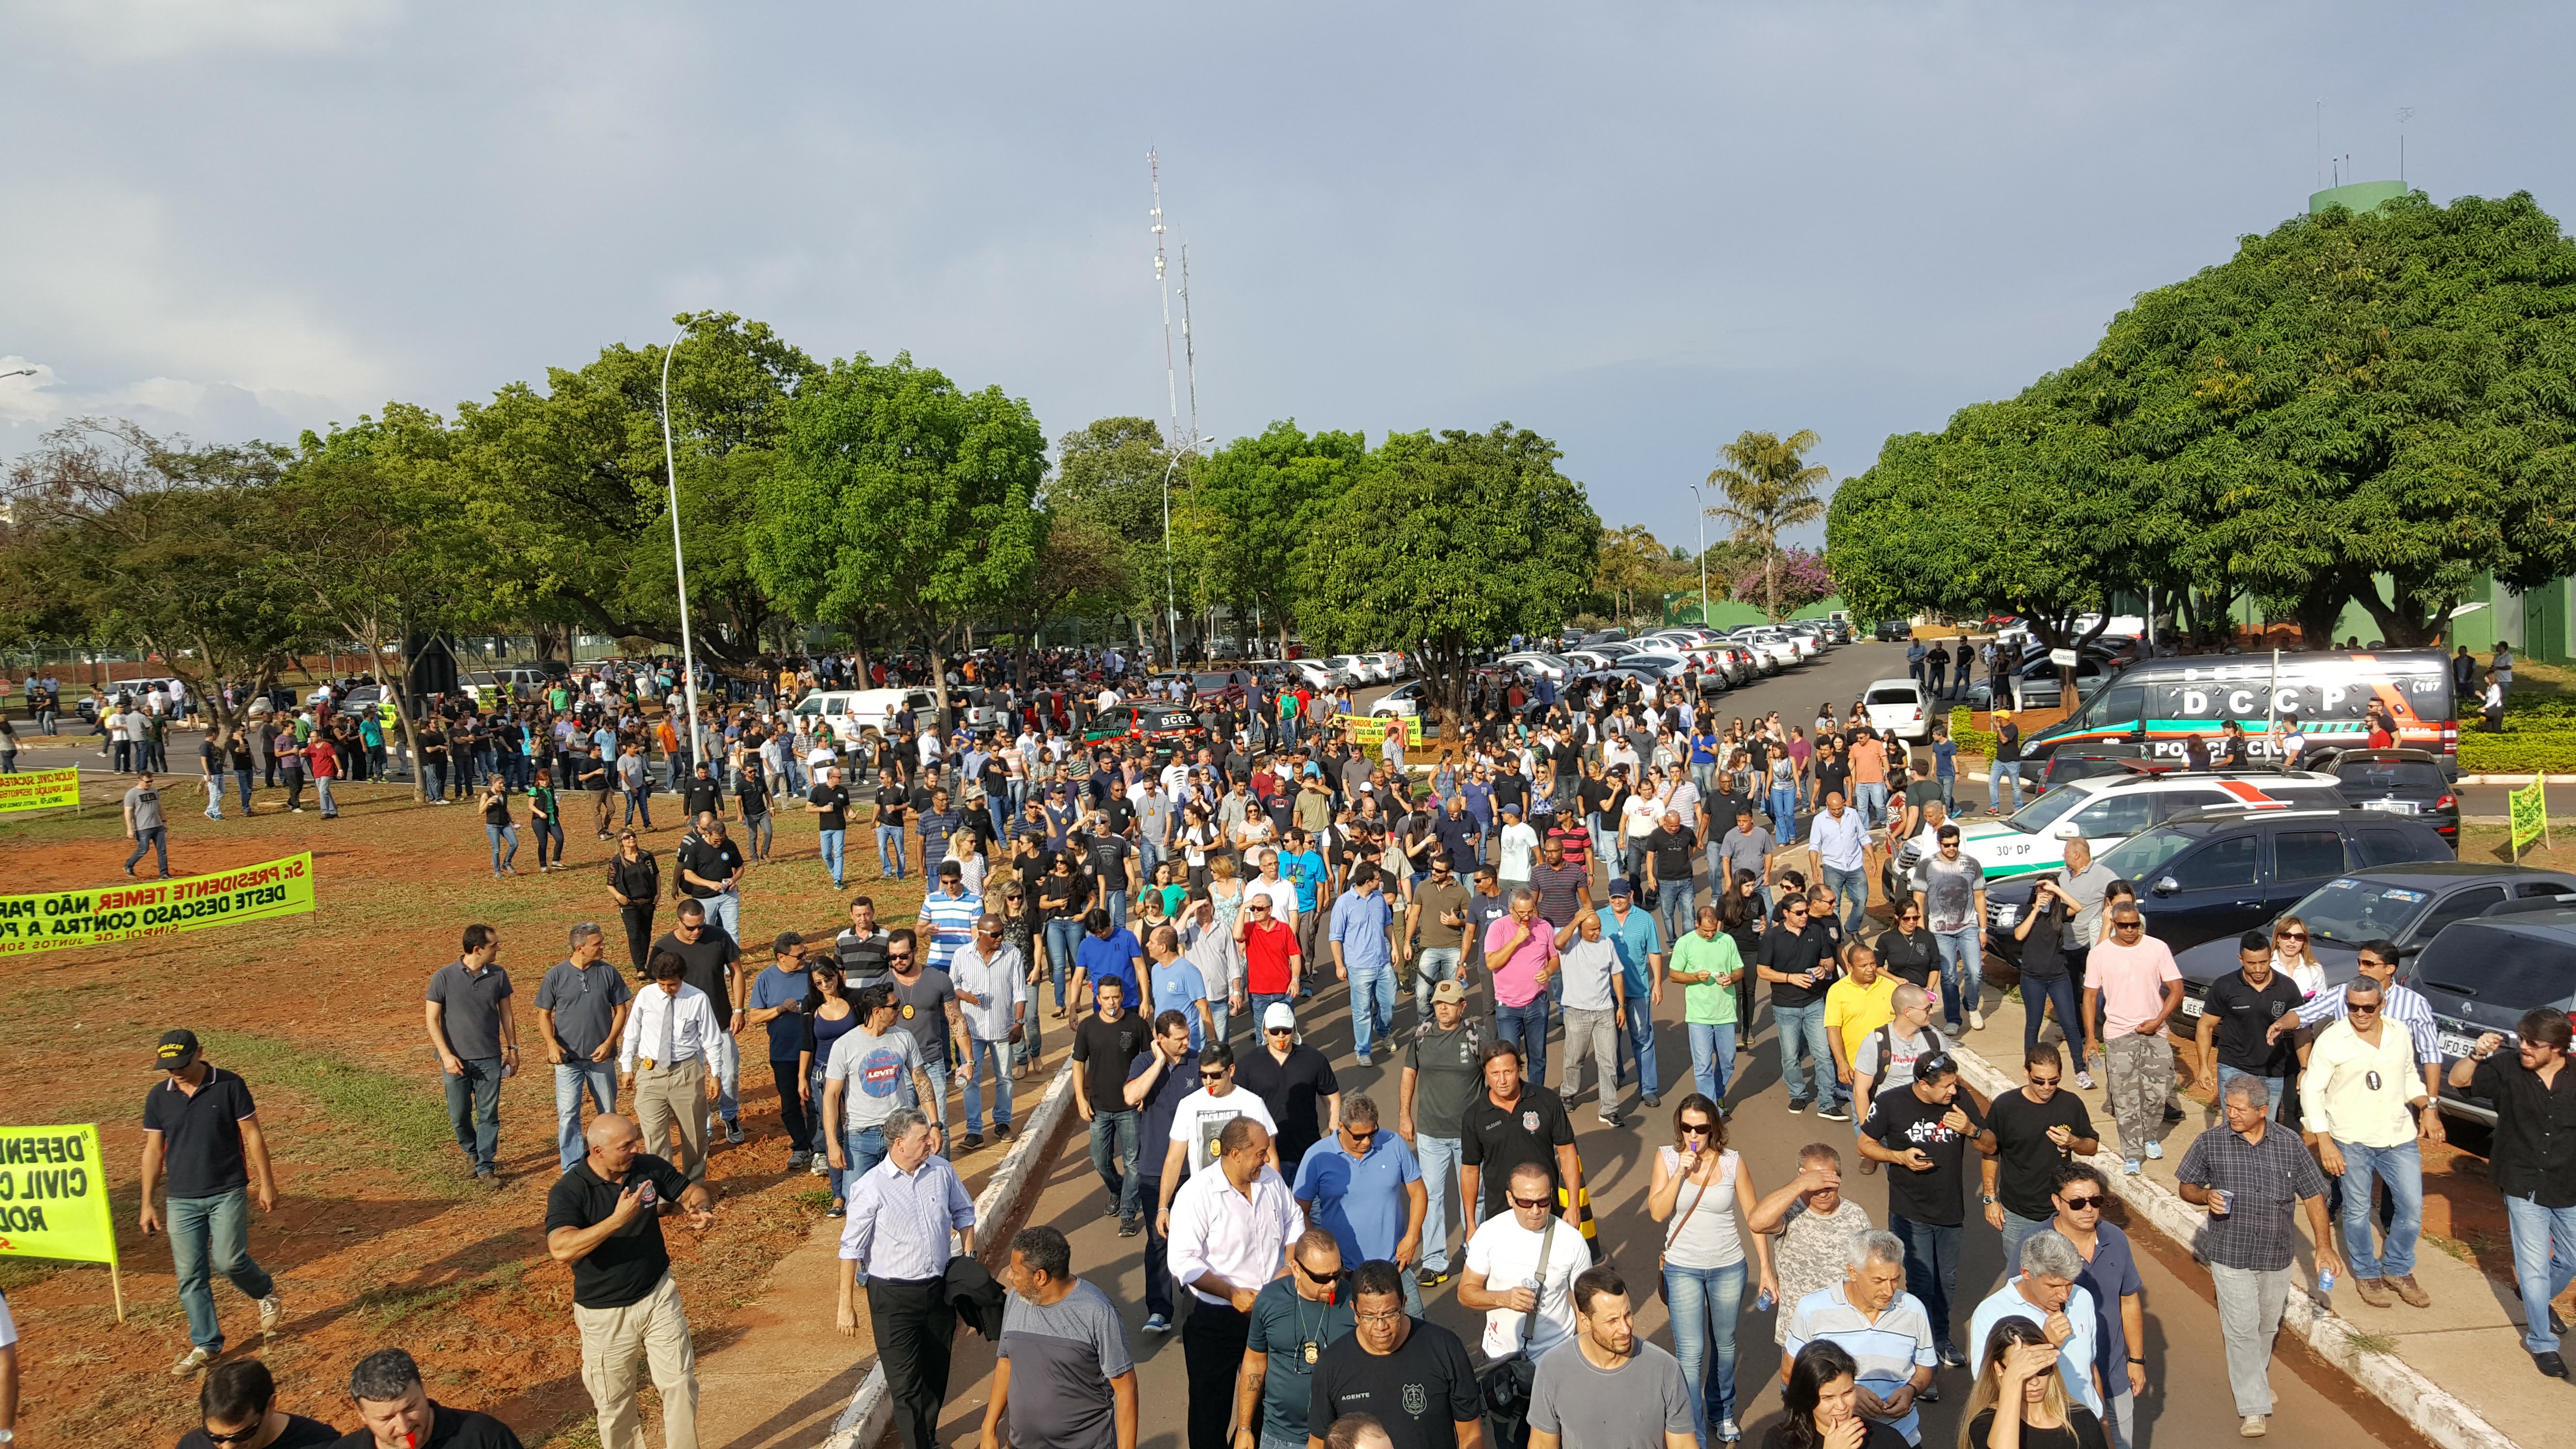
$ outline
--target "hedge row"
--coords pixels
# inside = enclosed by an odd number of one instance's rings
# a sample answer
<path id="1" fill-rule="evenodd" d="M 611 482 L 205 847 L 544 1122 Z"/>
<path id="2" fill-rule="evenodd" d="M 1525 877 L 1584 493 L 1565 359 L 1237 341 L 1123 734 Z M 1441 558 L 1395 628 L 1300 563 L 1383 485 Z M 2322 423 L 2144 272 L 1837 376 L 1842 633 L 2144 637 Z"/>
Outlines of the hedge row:
<path id="1" fill-rule="evenodd" d="M 2576 729 L 2543 732 L 2535 731 L 2490 735 L 2465 722 L 2459 744 L 2460 771 L 2473 774 L 2576 773 Z"/>
<path id="2" fill-rule="evenodd" d="M 1960 753 L 1983 756 L 1991 761 L 1995 746 L 1993 733 L 1973 728 L 1973 711 L 1964 706 L 1955 706 L 1950 715 L 1949 725 L 1951 737 Z"/>

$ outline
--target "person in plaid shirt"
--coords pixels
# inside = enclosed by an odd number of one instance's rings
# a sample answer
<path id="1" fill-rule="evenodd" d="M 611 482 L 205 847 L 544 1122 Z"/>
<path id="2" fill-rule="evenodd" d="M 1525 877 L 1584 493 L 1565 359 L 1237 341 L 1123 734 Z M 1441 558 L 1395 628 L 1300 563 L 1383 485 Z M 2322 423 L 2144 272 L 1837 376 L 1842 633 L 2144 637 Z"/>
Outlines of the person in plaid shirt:
<path id="1" fill-rule="evenodd" d="M 2210 1219 L 2200 1248 L 2213 1277 L 2230 1378 L 2244 1437 L 2262 1437 L 2274 1405 L 2267 1375 L 2272 1343 L 2286 1304 L 2297 1244 L 2294 1210 L 2304 1207 L 2313 1237 L 2321 1286 L 2342 1272 L 2327 1222 L 2325 1176 L 2294 1131 L 2268 1122 L 2270 1091 L 2260 1078 L 2238 1076 L 2223 1089 L 2224 1124 L 2204 1132 L 2186 1152 L 2176 1177 L 2184 1201 L 2210 1208 Z"/>

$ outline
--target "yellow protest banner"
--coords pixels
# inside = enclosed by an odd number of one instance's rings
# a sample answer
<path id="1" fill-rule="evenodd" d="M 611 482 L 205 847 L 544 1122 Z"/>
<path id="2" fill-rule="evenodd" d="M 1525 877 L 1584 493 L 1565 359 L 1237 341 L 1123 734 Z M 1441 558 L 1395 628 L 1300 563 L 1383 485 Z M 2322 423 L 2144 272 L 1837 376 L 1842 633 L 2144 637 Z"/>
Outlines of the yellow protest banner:
<path id="1" fill-rule="evenodd" d="M 2517 863 L 2520 850 L 2539 839 L 2546 849 L 2549 831 L 2545 799 L 2545 785 L 2542 778 L 2536 776 L 2529 785 L 2509 792 L 2510 853 Z"/>
<path id="2" fill-rule="evenodd" d="M 1334 716 L 1333 728 L 1350 732 L 1355 742 L 1364 745 L 1382 744 L 1395 717 L 1348 714 Z M 1403 716 L 1405 742 L 1410 746 L 1420 746 L 1423 742 L 1423 728 L 1420 716 Z"/>
<path id="3" fill-rule="evenodd" d="M 0 1254 L 113 1264 L 118 1260 L 109 1190 L 96 1124 L 0 1127 Z"/>
<path id="4" fill-rule="evenodd" d="M 79 771 L 77 766 L 0 776 L 0 813 L 38 809 L 75 806 L 80 803 L 78 777 Z"/>
<path id="5" fill-rule="evenodd" d="M 141 939 L 308 912 L 314 909 L 312 858 L 310 852 L 213 874 L 159 881 L 138 881 L 105 888 L 0 896 L 0 956 Z"/>

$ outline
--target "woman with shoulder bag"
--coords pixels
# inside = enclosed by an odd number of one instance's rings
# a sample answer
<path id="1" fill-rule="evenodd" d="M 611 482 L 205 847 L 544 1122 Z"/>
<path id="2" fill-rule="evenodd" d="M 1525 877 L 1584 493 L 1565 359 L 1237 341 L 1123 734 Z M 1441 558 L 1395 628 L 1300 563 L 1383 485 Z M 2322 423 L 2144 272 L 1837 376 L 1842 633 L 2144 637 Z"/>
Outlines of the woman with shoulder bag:
<path id="1" fill-rule="evenodd" d="M 1728 1148 L 1726 1122 L 1711 1098 L 1695 1092 L 1682 1099 L 1674 1115 L 1677 1144 L 1657 1150 L 1647 1207 L 1651 1220 L 1672 1225 L 1665 1230 L 1660 1270 L 1661 1289 L 1670 1308 L 1674 1349 L 1693 1397 L 1701 1444 L 1741 1440 L 1735 1417 L 1736 1324 L 1741 1313 L 1746 1276 L 1745 1255 L 1737 1212 L 1750 1216 L 1759 1198 L 1738 1153 Z M 1768 1235 L 1752 1235 L 1761 1305 L 1776 1303 L 1778 1292 Z"/>

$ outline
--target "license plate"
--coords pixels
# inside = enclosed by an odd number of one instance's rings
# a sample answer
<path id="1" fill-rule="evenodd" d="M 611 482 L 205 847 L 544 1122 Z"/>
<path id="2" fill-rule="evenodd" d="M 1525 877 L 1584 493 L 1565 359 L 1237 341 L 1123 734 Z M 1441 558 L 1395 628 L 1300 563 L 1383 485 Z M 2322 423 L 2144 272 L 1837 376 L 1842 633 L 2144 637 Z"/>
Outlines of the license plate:
<path id="1" fill-rule="evenodd" d="M 2182 1014 L 2196 1020 L 2202 1015 L 2203 1009 L 2202 1001 L 2187 995 L 2182 1001 L 2180 1009 Z"/>
<path id="2" fill-rule="evenodd" d="M 2416 802 L 2399 800 L 2374 800 L 2362 802 L 2361 808 L 2395 814 L 2414 815 L 2420 813 L 2420 807 Z"/>
<path id="3" fill-rule="evenodd" d="M 2011 927 L 2017 923 L 2018 909 L 2016 905 L 2007 903 L 1994 906 L 1994 923 L 2000 927 Z"/>
<path id="4" fill-rule="evenodd" d="M 2438 1031 L 2437 1042 L 2439 1049 L 2446 1058 L 2460 1058 L 2470 1056 L 2475 1044 L 2473 1039 L 2446 1031 Z"/>

